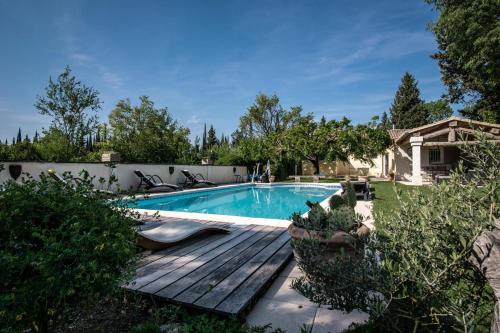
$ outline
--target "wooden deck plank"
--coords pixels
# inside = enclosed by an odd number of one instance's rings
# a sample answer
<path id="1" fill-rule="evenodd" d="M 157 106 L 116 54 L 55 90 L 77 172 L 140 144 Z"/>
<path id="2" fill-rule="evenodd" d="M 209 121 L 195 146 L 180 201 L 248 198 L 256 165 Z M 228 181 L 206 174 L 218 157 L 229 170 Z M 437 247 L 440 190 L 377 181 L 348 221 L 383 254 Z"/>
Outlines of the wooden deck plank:
<path id="1" fill-rule="evenodd" d="M 140 292 L 145 293 L 154 294 L 201 266 L 232 248 L 237 247 L 244 247 L 249 246 L 262 237 L 261 232 L 262 226 L 256 226 L 256 227 L 246 232 L 232 240 L 201 256 L 159 278 L 151 282 L 139 289 Z"/>
<path id="2" fill-rule="evenodd" d="M 211 290 L 210 289 L 217 285 L 229 275 L 246 263 L 252 260 L 252 258 L 259 257 L 263 258 L 262 263 L 270 257 L 275 252 L 263 251 L 279 237 L 285 233 L 285 230 L 275 229 L 256 243 L 215 270 L 208 274 L 203 265 L 201 267 L 184 278 L 169 286 L 178 293 L 175 297 L 171 292 L 168 297 L 174 297 L 175 301 L 183 303 L 193 303 L 199 298 Z"/>
<path id="3" fill-rule="evenodd" d="M 137 264 L 137 268 L 144 266 L 152 262 L 162 258 L 172 253 L 173 252 L 189 246 L 193 244 L 198 244 L 202 246 L 200 242 L 211 242 L 207 238 L 213 235 L 219 235 L 215 233 L 207 233 L 204 238 L 198 237 L 191 238 L 186 240 L 186 241 L 169 248 L 152 253 L 141 259 Z M 181 219 L 163 218 L 155 219 L 155 222 L 160 222 L 159 224 L 166 222 L 173 223 Z M 206 223 L 207 224 L 214 224 L 222 226 L 226 226 L 230 225 L 229 223 L 204 221 L 193 220 L 193 221 Z M 240 228 L 231 227 L 231 232 Z M 225 234 L 220 234 L 221 235 Z"/>
<path id="4" fill-rule="evenodd" d="M 221 303 L 215 308 L 216 311 L 226 314 L 239 314 L 262 290 L 266 285 L 284 266 L 290 259 L 292 255 L 292 250 L 290 242 L 288 242 L 263 265 L 233 292 Z"/>
<path id="5" fill-rule="evenodd" d="M 285 231 L 280 237 L 270 244 L 263 250 L 244 264 L 197 300 L 193 300 L 194 304 L 202 308 L 208 308 L 213 309 L 218 305 L 237 288 L 241 284 L 263 265 L 265 264 L 267 260 L 271 257 L 290 240 L 290 236 Z"/>
<path id="6" fill-rule="evenodd" d="M 136 277 L 144 276 L 159 269 L 168 263 L 181 257 L 189 254 L 191 256 L 202 251 L 206 250 L 204 253 L 209 251 L 218 246 L 255 227 L 253 226 L 245 226 L 228 234 L 208 235 L 201 239 L 198 239 L 198 242 L 195 242 L 188 246 L 183 247 L 178 250 L 169 253 L 163 257 L 137 269 L 136 272 Z"/>
<path id="7" fill-rule="evenodd" d="M 180 256 L 184 255 L 197 248 L 209 244 L 214 241 L 227 235 L 225 234 L 208 234 L 203 237 L 194 238 L 186 241 L 178 246 L 177 245 L 169 248 L 152 253 L 152 254 L 140 261 L 136 268 L 136 275 L 141 273 L 141 271 L 146 270 L 153 265 L 157 265 L 161 262 L 169 259 L 176 256 Z"/>
<path id="8" fill-rule="evenodd" d="M 187 248 L 183 248 L 179 253 L 173 253 L 153 262 L 146 266 L 141 268 L 136 274 L 135 278 L 131 281 L 127 287 L 129 289 L 136 290 L 169 273 L 211 251 L 222 245 L 226 244 L 232 241 L 235 244 L 244 239 L 251 237 L 253 233 L 246 235 L 244 234 L 256 228 L 252 225 L 243 228 L 228 235 L 218 238 L 209 238 L 208 241 L 199 242 L 199 247 L 196 243 Z M 259 229 L 257 227 L 256 233 Z M 237 239 L 236 242 L 232 240 Z"/>

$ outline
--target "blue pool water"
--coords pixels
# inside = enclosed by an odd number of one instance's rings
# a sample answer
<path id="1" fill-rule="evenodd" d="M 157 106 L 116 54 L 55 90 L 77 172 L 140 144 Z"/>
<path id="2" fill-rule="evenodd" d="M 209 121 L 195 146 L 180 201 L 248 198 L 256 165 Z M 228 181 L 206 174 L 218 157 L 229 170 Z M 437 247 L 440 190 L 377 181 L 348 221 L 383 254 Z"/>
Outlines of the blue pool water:
<path id="1" fill-rule="evenodd" d="M 289 185 L 257 186 L 249 186 L 223 188 L 210 191 L 204 191 L 149 198 L 131 203 L 130 207 L 144 209 L 185 212 L 227 215 L 249 217 L 281 219 L 289 219 L 293 212 L 302 213 L 309 211 L 305 201 L 320 202 L 339 190 L 341 186 L 311 186 Z"/>

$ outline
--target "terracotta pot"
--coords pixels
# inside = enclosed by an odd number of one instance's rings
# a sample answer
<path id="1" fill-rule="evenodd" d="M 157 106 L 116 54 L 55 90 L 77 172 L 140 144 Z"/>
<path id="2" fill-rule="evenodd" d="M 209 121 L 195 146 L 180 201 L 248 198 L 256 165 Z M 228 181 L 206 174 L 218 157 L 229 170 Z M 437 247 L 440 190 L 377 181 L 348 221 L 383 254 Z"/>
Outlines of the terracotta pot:
<path id="1" fill-rule="evenodd" d="M 346 254 L 354 258 L 362 258 L 363 250 L 359 245 L 359 237 L 366 237 L 369 233 L 369 229 L 363 225 L 356 230 L 356 236 L 350 234 L 343 231 L 337 231 L 329 234 L 325 231 L 311 231 L 297 227 L 292 224 L 290 224 L 288 228 L 288 232 L 291 238 L 295 240 L 300 240 L 310 238 L 318 239 L 320 243 L 326 246 L 327 250 L 325 256 L 318 256 L 317 260 L 330 260 L 341 254 L 342 250 Z M 294 249 L 294 254 L 298 261 L 300 258 Z"/>
<path id="2" fill-rule="evenodd" d="M 271 183 L 275 181 L 276 177 L 273 175 L 272 174 L 269 178 L 269 182 Z"/>
<path id="3" fill-rule="evenodd" d="M 358 181 L 365 181 L 365 182 L 369 181 L 369 177 L 367 176 L 358 176 Z"/>

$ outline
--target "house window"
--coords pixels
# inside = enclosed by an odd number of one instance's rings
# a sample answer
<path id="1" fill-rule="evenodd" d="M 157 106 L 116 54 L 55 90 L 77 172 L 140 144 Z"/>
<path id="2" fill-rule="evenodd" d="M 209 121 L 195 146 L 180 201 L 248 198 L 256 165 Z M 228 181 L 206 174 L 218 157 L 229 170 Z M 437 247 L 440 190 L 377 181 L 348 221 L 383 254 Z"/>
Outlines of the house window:
<path id="1" fill-rule="evenodd" d="M 429 149 L 429 163 L 432 164 L 442 163 L 442 158 L 441 149 L 439 148 L 433 148 Z"/>

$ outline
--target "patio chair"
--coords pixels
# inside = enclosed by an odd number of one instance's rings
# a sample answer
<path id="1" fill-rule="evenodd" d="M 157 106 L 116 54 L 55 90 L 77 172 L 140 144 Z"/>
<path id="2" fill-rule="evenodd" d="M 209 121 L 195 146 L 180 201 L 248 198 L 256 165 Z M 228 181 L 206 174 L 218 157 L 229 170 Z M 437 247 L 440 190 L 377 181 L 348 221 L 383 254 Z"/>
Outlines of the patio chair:
<path id="1" fill-rule="evenodd" d="M 371 197 L 370 190 L 370 186 L 368 181 L 350 181 L 350 183 L 354 190 L 357 198 L 363 198 L 363 200 L 369 200 Z M 344 190 L 346 189 L 347 183 L 345 182 L 341 182 L 341 184 Z"/>
<path id="2" fill-rule="evenodd" d="M 47 169 L 47 174 L 53 179 L 58 182 L 62 184 L 68 185 L 74 188 L 76 186 L 72 183 L 80 183 L 84 181 L 80 178 L 76 177 L 64 177 L 58 173 L 53 169 L 49 169 L 48 171 Z M 110 197 L 115 197 L 118 195 L 117 194 L 111 191 L 93 188 L 92 191 L 104 194 Z"/>
<path id="3" fill-rule="evenodd" d="M 197 187 L 217 186 L 216 184 L 210 181 L 204 179 L 203 175 L 199 174 L 194 175 L 188 170 L 181 170 L 181 173 L 186 177 L 185 181 L 183 185 L 184 188 Z"/>
<path id="4" fill-rule="evenodd" d="M 225 225 L 203 223 L 187 220 L 178 220 L 174 222 L 168 222 L 157 224 L 154 227 L 144 230 L 149 227 L 146 223 L 139 232 L 138 245 L 146 249 L 157 250 L 173 246 L 185 240 L 206 232 L 212 232 L 229 233 L 231 229 L 230 224 L 223 224 Z"/>
<path id="5" fill-rule="evenodd" d="M 138 187 L 139 188 L 143 186 L 146 193 L 154 193 L 169 192 L 179 190 L 183 190 L 179 186 L 167 183 L 163 183 L 162 179 L 157 175 L 145 175 L 141 170 L 134 170 L 134 174 L 141 180 Z"/>

